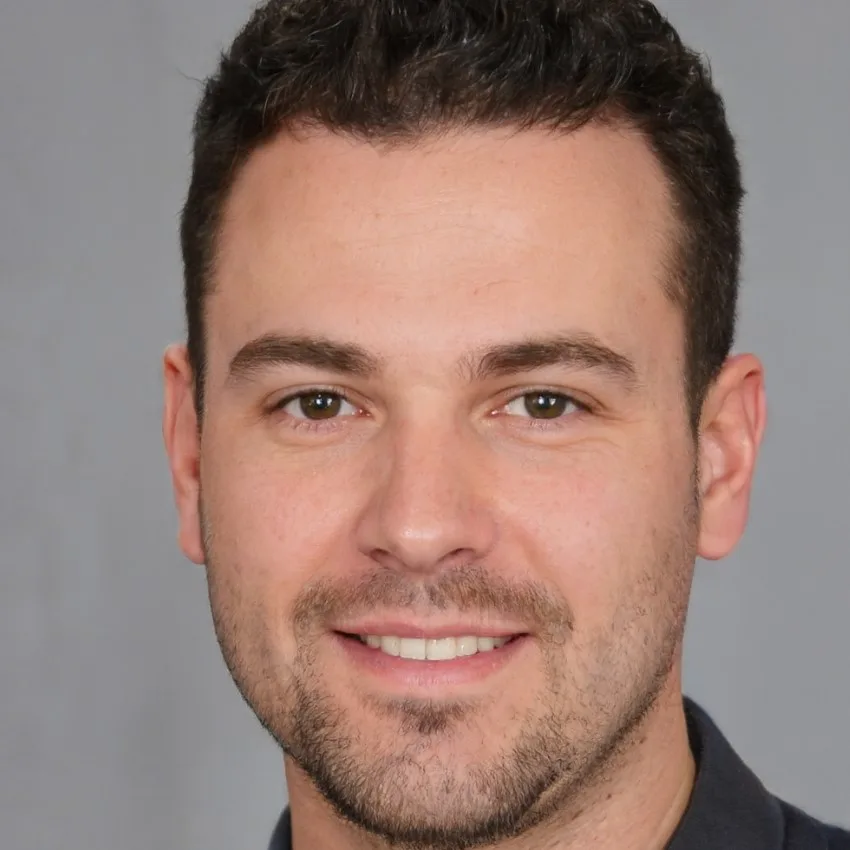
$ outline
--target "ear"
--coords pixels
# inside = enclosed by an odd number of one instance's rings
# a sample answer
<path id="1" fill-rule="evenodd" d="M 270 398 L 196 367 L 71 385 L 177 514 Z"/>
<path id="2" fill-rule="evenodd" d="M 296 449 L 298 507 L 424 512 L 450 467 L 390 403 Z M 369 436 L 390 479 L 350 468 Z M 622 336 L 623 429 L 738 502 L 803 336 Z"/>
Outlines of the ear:
<path id="1" fill-rule="evenodd" d="M 163 358 L 164 389 L 163 434 L 170 467 L 179 523 L 178 542 L 184 554 L 196 564 L 203 564 L 205 560 L 203 549 L 199 509 L 200 481 L 200 441 L 197 412 L 195 408 L 193 375 L 185 345 L 172 345 L 166 351 Z"/>
<path id="2" fill-rule="evenodd" d="M 701 515 L 698 553 L 702 558 L 714 560 L 724 557 L 732 551 L 744 532 L 748 516 L 750 495 L 756 460 L 766 425 L 766 404 L 763 366 L 754 355 L 741 355 L 728 359 L 705 399 L 700 426 L 699 457 Z"/>

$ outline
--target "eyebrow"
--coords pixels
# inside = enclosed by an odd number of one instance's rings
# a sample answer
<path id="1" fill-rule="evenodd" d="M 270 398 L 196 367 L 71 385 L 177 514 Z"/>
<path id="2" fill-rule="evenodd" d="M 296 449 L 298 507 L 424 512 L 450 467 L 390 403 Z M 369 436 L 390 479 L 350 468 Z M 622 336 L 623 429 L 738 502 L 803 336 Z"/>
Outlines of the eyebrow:
<path id="1" fill-rule="evenodd" d="M 607 346 L 591 334 L 577 333 L 528 339 L 485 348 L 464 356 L 459 362 L 459 372 L 472 382 L 526 372 L 551 366 L 597 371 L 612 377 L 631 391 L 639 384 L 637 368 L 631 359 Z M 241 348 L 231 361 L 226 383 L 234 385 L 249 381 L 267 370 L 284 365 L 298 365 L 338 374 L 366 378 L 373 377 L 382 371 L 385 361 L 356 344 L 340 342 L 317 336 L 292 336 L 270 333 L 249 342 Z"/>
<path id="2" fill-rule="evenodd" d="M 639 384 L 638 370 L 633 360 L 606 345 L 593 335 L 585 332 L 548 337 L 532 338 L 516 343 L 501 344 L 483 351 L 476 356 L 464 358 L 461 366 L 473 381 L 531 371 L 550 366 L 560 366 L 572 369 L 598 371 L 616 380 L 629 390 L 635 390 Z"/>
<path id="3" fill-rule="evenodd" d="M 227 382 L 233 385 L 249 381 L 266 370 L 283 365 L 299 365 L 336 373 L 364 378 L 372 376 L 381 370 L 382 362 L 358 345 L 337 342 L 322 337 L 304 336 L 288 336 L 271 333 L 250 341 L 239 350 L 230 363 Z"/>

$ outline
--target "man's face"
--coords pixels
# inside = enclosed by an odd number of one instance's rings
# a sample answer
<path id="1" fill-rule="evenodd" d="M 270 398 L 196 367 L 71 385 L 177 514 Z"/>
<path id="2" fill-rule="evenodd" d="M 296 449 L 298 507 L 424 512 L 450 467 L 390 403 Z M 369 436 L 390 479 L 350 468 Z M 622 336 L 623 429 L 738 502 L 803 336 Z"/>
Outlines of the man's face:
<path id="1" fill-rule="evenodd" d="M 208 368 L 200 463 L 203 545 L 217 635 L 234 680 L 260 719 L 291 756 L 290 778 L 306 774 L 345 815 L 384 835 L 472 843 L 509 834 L 541 817 L 605 761 L 678 675 L 678 655 L 696 546 L 695 457 L 684 392 L 683 321 L 663 290 L 675 236 L 664 176 L 639 135 L 592 125 L 566 137 L 541 132 L 468 132 L 389 150 L 323 132 L 280 138 L 250 158 L 226 206 L 214 291 L 206 305 Z"/>

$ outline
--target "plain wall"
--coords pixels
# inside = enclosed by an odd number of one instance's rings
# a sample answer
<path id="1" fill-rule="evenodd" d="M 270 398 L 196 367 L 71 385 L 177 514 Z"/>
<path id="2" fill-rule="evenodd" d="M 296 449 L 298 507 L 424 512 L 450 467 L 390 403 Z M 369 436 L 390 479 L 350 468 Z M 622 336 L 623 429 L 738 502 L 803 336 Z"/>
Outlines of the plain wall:
<path id="1" fill-rule="evenodd" d="M 211 628 L 203 571 L 185 562 L 177 550 L 170 484 L 160 436 L 160 355 L 166 343 L 182 335 L 177 219 L 187 183 L 190 122 L 199 84 L 249 11 L 245 0 L 32 0 L 2 4 L 0 19 L 0 692 L 0 845 L 11 850 L 76 850 L 263 847 L 285 796 L 280 755 L 242 702 L 224 669 Z M 847 329 L 850 318 L 850 53 L 848 0 L 670 0 L 664 6 L 686 39 L 709 54 L 740 143 L 748 192 L 740 350 L 756 350 L 767 365 L 771 423 L 756 482 L 750 528 L 736 554 L 721 564 L 700 564 L 687 640 L 686 682 L 770 788 L 824 818 L 850 823 L 850 642 L 848 541 L 850 398 Z"/>

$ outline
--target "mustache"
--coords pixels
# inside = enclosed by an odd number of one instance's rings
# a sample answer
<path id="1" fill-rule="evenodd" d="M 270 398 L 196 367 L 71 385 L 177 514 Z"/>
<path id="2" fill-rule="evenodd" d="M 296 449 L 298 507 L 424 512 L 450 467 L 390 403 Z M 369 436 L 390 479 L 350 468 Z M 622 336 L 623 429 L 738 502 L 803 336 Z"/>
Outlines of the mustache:
<path id="1" fill-rule="evenodd" d="M 337 621 L 344 616 L 356 616 L 376 610 L 409 609 L 426 616 L 428 610 L 505 616 L 524 624 L 528 630 L 547 634 L 553 638 L 565 638 L 574 629 L 574 614 L 566 599 L 540 583 L 524 580 L 508 580 L 476 563 L 444 570 L 426 580 L 413 580 L 402 572 L 383 568 L 353 580 L 319 579 L 307 585 L 296 598 L 293 615 L 296 634 L 307 633 Z"/>

